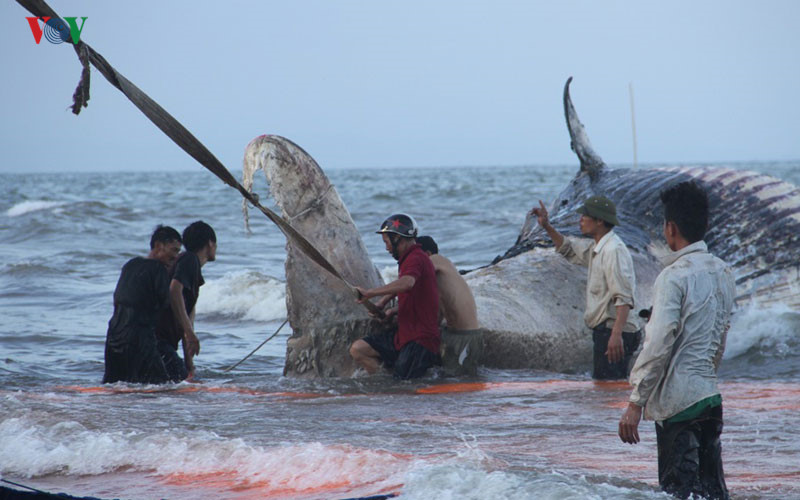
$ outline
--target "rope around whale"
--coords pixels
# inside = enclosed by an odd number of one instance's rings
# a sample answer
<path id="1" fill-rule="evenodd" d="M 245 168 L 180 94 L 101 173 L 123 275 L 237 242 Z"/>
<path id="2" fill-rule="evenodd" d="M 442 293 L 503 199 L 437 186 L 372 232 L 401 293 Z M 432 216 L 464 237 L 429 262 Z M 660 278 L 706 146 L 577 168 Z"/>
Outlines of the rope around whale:
<path id="1" fill-rule="evenodd" d="M 288 321 L 287 317 L 274 333 L 265 340 L 257 347 L 241 360 L 233 365 L 223 370 L 226 373 L 232 370 L 238 366 L 246 360 L 251 356 L 270 340 L 276 336 L 286 324 Z"/>
<path id="2" fill-rule="evenodd" d="M 238 191 L 249 202 L 277 225 L 287 238 L 296 244 L 299 249 L 320 266 L 346 285 L 355 297 L 360 298 L 360 294 L 318 250 L 286 220 L 276 213 L 260 204 L 257 196 L 245 189 L 222 163 L 187 129 L 150 97 L 117 71 L 98 53 L 86 43 L 80 41 L 73 46 L 82 64 L 81 78 L 74 94 L 72 110 L 75 115 L 79 114 L 82 107 L 87 107 L 89 98 L 89 62 L 111 83 L 118 89 L 149 119 L 164 133 L 186 152 L 224 182 Z M 16 0 L 20 5 L 36 16 L 60 19 L 59 15 L 43 0 Z M 381 318 L 385 315 L 376 305 L 367 300 L 360 302 L 374 315 Z"/>

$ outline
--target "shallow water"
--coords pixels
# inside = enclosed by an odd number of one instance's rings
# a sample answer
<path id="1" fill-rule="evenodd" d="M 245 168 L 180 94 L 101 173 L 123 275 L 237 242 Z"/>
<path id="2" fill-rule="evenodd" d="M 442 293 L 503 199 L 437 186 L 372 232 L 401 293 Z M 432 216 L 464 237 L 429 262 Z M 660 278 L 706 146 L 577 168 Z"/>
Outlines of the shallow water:
<path id="1" fill-rule="evenodd" d="M 593 383 L 586 373 L 571 375 L 523 370 L 482 370 L 476 379 L 446 379 L 436 374 L 415 383 L 397 382 L 386 376 L 310 381 L 281 377 L 288 328 L 235 371 L 223 372 L 275 330 L 284 318 L 284 237 L 264 218 L 251 212 L 252 236 L 244 233 L 239 195 L 205 171 L 185 173 L 0 175 L 0 250 L 4 255 L 0 273 L 0 476 L 47 490 L 103 497 L 150 498 L 338 498 L 396 492 L 407 498 L 666 498 L 657 489 L 655 436 L 651 422 L 642 423 L 640 445 L 623 445 L 616 436 L 617 423 L 629 390 L 623 383 Z M 413 212 L 424 231 L 437 237 L 441 252 L 463 269 L 484 265 L 513 244 L 528 209 L 540 198 L 550 200 L 573 175 L 575 167 L 413 169 L 402 193 L 396 189 L 389 169 L 328 172 L 352 214 L 377 267 L 388 275 L 396 265 L 371 232 L 388 213 Z M 213 224 L 219 237 L 218 261 L 206 265 L 196 320 L 203 350 L 196 361 L 202 383 L 161 386 L 101 385 L 105 328 L 111 313 L 111 297 L 121 265 L 132 256 L 146 254 L 149 234 L 159 221 L 181 228 L 200 217 Z M 737 311 L 721 373 L 725 412 L 723 451 L 728 483 L 734 498 L 800 498 L 800 314 L 781 306 Z M 800 183 L 800 163 L 736 165 Z M 255 186 L 265 199 L 267 190 L 262 176 Z"/>

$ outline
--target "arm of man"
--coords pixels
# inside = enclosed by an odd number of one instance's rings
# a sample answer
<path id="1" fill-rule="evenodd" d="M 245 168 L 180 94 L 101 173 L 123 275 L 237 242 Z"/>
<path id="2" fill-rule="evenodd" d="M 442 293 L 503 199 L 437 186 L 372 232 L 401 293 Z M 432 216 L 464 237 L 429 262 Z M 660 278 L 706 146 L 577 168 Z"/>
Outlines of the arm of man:
<path id="1" fill-rule="evenodd" d="M 618 433 L 622 441 L 629 444 L 637 444 L 640 440 L 638 433 L 638 426 L 641 419 L 642 411 L 642 407 L 634 403 L 629 402 L 628 406 L 620 419 Z"/>
<path id="2" fill-rule="evenodd" d="M 634 387 L 629 399 L 629 404 L 619 422 L 619 437 L 623 442 L 632 444 L 639 443 L 638 428 L 643 409 L 670 362 L 679 324 L 683 294 L 677 283 L 664 278 L 663 273 L 656 281 L 654 288 L 653 313 L 647 327 L 644 345 L 630 375 L 630 382 Z"/>
<path id="3" fill-rule="evenodd" d="M 549 222 L 549 218 L 548 211 L 540 199 L 540 207 L 532 209 L 530 213 L 536 215 L 540 226 L 544 228 L 548 235 L 554 243 L 556 251 L 561 254 L 571 262 L 577 264 L 584 266 L 588 266 L 594 246 L 594 241 L 589 238 L 567 238 L 556 230 Z"/>
<path id="4" fill-rule="evenodd" d="M 621 361 L 624 357 L 624 345 L 622 335 L 623 328 L 627 321 L 631 307 L 627 305 L 619 305 L 615 306 L 616 312 L 616 316 L 615 320 L 608 343 L 607 350 L 605 353 L 610 363 L 615 363 Z"/>
<path id="5" fill-rule="evenodd" d="M 611 334 L 605 354 L 611 363 L 620 362 L 624 357 L 624 345 L 622 337 L 623 329 L 628 320 L 629 313 L 634 304 L 633 294 L 635 277 L 632 260 L 629 254 L 620 249 L 615 252 L 608 261 L 604 263 L 604 275 L 608 284 L 612 299 L 614 303 L 616 315 Z"/>
<path id="6" fill-rule="evenodd" d="M 200 352 L 199 340 L 194 332 L 193 323 L 187 312 L 183 298 L 183 285 L 180 281 L 173 279 L 170 284 L 170 301 L 173 311 L 183 332 L 183 337 L 184 353 L 186 357 L 187 368 L 193 356 Z"/>
<path id="7" fill-rule="evenodd" d="M 725 307 L 728 320 L 720 339 L 720 344 L 713 360 L 715 372 L 719 369 L 726 347 L 727 337 L 730 327 L 730 313 L 733 307 L 733 298 L 735 295 L 735 281 L 732 272 L 728 266 L 725 271 L 726 291 L 725 295 L 726 301 Z"/>
<path id="8" fill-rule="evenodd" d="M 405 275 L 390 283 L 382 286 L 371 289 L 364 289 L 360 287 L 356 287 L 362 297 L 356 300 L 360 303 L 373 297 L 386 296 L 394 297 L 400 293 L 404 293 L 412 289 L 417 280 L 414 277 L 409 275 Z"/>
<path id="9" fill-rule="evenodd" d="M 384 295 L 375 305 L 381 310 L 383 310 L 384 316 L 380 318 L 382 322 L 387 323 L 391 322 L 393 318 L 396 314 L 398 310 L 397 306 L 390 307 L 387 309 L 385 309 L 387 305 L 397 296 L 389 294 L 390 295 Z M 367 313 L 372 317 L 378 317 L 371 312 Z"/>
<path id="10" fill-rule="evenodd" d="M 379 309 L 385 309 L 383 308 L 397 296 L 395 295 L 388 294 L 383 296 L 382 297 L 376 304 Z"/>
<path id="11" fill-rule="evenodd" d="M 188 372 L 187 381 L 190 381 L 193 377 L 195 369 L 193 362 L 193 354 L 188 353 L 188 346 L 186 341 L 182 342 L 184 357 L 184 363 L 186 367 Z M 192 327 L 192 332 L 194 332 L 195 314 L 196 308 L 193 308 L 189 316 Z M 199 353 L 199 339 L 198 337 L 197 346 L 197 350 Z"/>
<path id="12" fill-rule="evenodd" d="M 539 200 L 540 206 L 532 209 L 530 213 L 536 216 L 539 224 L 542 228 L 544 228 L 548 235 L 554 243 L 556 249 L 558 250 L 564 243 L 564 236 L 555 229 L 549 222 L 549 214 L 543 202 Z"/>

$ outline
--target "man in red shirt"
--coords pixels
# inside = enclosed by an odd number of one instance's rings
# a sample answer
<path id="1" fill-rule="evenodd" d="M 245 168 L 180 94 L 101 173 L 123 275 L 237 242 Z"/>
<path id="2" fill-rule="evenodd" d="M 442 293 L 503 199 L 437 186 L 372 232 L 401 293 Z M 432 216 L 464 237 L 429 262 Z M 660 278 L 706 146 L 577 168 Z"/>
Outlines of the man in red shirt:
<path id="1" fill-rule="evenodd" d="M 415 241 L 418 229 L 414 220 L 406 214 L 395 214 L 386 219 L 377 233 L 381 234 L 387 250 L 399 263 L 399 278 L 386 285 L 368 290 L 357 288 L 361 295 L 359 302 L 375 297 L 383 297 L 377 304 L 382 310 L 394 296 L 398 296 L 398 305 L 385 311 L 387 319 L 397 316 L 397 333 L 391 331 L 370 335 L 356 341 L 351 345 L 350 353 L 354 360 L 370 374 L 374 373 L 379 369 L 381 362 L 388 368 L 394 368 L 394 377 L 404 379 L 421 377 L 431 365 L 439 364 L 440 335 L 438 325 L 438 313 L 439 309 L 437 284 L 434 266 L 428 256 Z"/>

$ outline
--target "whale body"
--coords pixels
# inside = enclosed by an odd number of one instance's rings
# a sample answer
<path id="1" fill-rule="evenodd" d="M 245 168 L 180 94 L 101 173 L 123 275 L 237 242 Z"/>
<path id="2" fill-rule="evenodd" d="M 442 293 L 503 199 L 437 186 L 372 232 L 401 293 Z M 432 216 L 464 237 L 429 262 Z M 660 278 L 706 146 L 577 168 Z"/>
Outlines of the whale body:
<path id="1" fill-rule="evenodd" d="M 563 99 L 571 146 L 582 164 L 576 175 L 549 206 L 551 224 L 564 235 L 579 236 L 577 208 L 591 195 L 603 195 L 615 201 L 620 225 L 614 229 L 631 251 L 636 275 L 635 310 L 650 307 L 653 282 L 662 268 L 660 257 L 667 251 L 662 234 L 663 214 L 659 194 L 669 186 L 694 179 L 708 191 L 711 215 L 706 239 L 710 252 L 728 262 L 736 277 L 738 306 L 784 304 L 800 310 L 800 188 L 767 175 L 722 167 L 674 167 L 639 169 L 609 169 L 592 147 L 570 97 L 570 78 L 565 85 Z M 514 244 L 489 265 L 466 273 L 465 277 L 475 296 L 480 324 L 485 329 L 483 364 L 488 367 L 540 369 L 563 372 L 585 371 L 592 365 L 592 337 L 583 321 L 587 269 L 571 264 L 553 250 L 553 243 L 529 212 Z M 276 136 L 259 136 L 248 145 L 245 156 L 243 185 L 251 190 L 254 171 L 265 170 L 272 194 L 284 215 L 350 282 L 373 288 L 382 282 L 340 197 L 314 160 L 292 141 Z M 287 347 L 285 374 L 303 376 L 349 376 L 355 368 L 346 350 L 353 340 L 384 327 L 355 304 L 350 293 L 288 242 L 286 263 L 287 305 L 293 334 Z"/>

